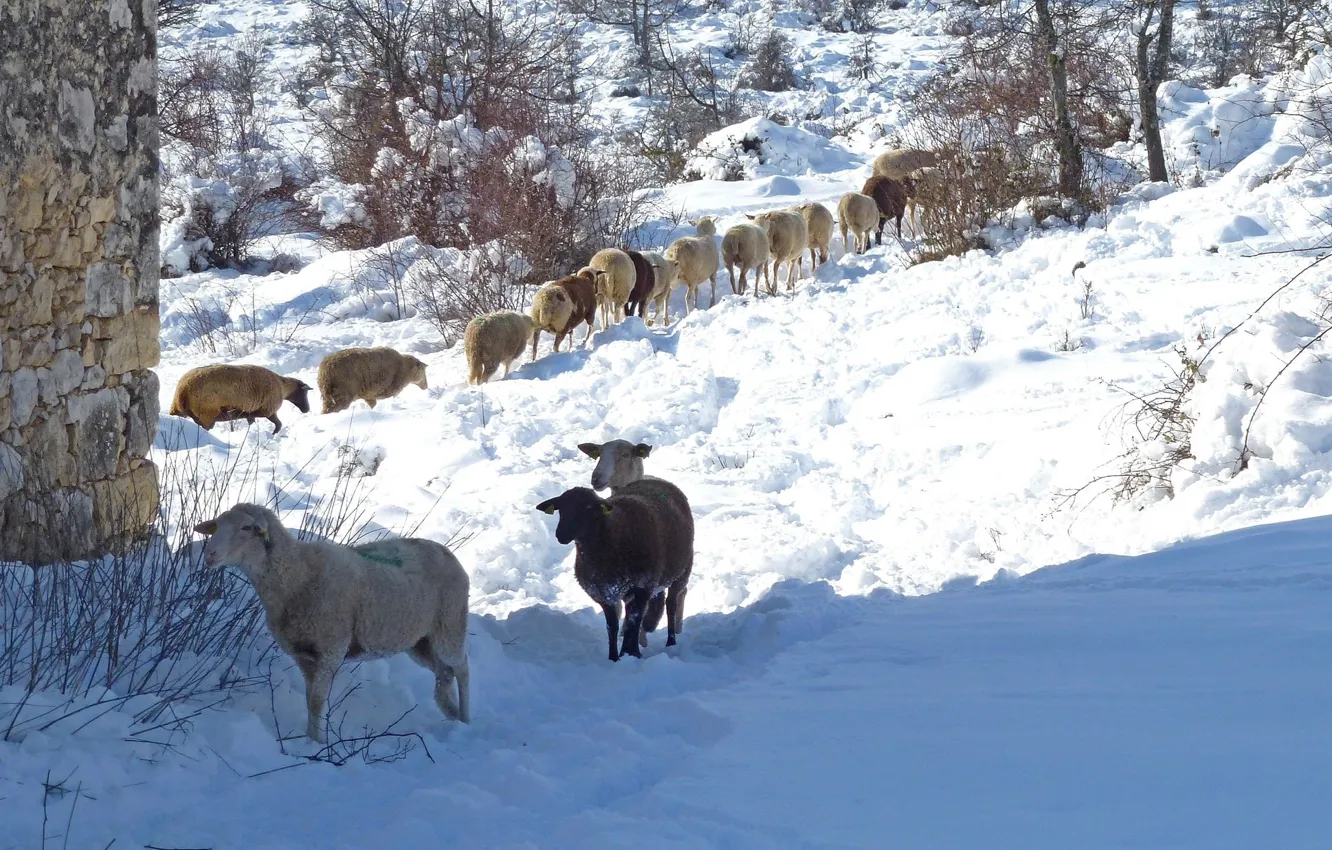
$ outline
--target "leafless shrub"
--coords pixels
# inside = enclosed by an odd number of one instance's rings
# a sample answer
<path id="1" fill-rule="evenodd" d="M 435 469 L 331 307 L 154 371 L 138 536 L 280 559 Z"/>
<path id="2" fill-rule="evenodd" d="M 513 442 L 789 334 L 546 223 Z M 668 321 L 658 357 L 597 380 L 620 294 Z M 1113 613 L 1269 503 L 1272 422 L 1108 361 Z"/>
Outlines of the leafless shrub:
<path id="1" fill-rule="evenodd" d="M 157 22 L 159 31 L 177 29 L 193 23 L 198 19 L 200 8 L 207 0 L 158 0 Z"/>
<path id="2" fill-rule="evenodd" d="M 752 57 L 737 79 L 738 84 L 742 87 L 770 92 L 782 92 L 795 88 L 797 84 L 794 68 L 791 62 L 792 45 L 789 39 L 779 31 L 774 29 L 769 31 L 757 44 L 753 50 Z"/>

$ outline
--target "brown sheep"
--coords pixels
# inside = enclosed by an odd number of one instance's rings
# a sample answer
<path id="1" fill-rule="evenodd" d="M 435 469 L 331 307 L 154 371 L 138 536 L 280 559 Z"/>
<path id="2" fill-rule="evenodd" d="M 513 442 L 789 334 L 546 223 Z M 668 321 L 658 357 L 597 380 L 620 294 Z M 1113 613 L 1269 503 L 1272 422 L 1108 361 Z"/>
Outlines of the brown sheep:
<path id="1" fill-rule="evenodd" d="M 555 335 L 553 351 L 558 351 L 560 343 L 580 324 L 586 322 L 589 330 L 581 343 L 585 346 L 593 331 L 597 310 L 597 282 L 606 277 L 606 272 L 585 268 L 577 273 L 546 284 L 536 294 L 531 309 L 531 317 L 533 322 L 532 341 L 532 360 L 536 359 L 537 344 L 541 331 L 547 331 Z M 570 338 L 570 351 L 574 345 Z"/>
<path id="2" fill-rule="evenodd" d="M 215 364 L 189 370 L 181 379 L 176 388 L 170 410 L 171 415 L 187 417 L 206 430 L 210 430 L 216 422 L 244 418 L 251 424 L 256 417 L 266 418 L 274 424 L 274 434 L 278 433 L 282 426 L 276 412 L 284 401 L 289 401 L 303 413 L 309 413 L 308 394 L 310 387 L 298 379 L 281 376 L 261 366 L 248 365 Z"/>
<path id="3" fill-rule="evenodd" d="M 636 314 L 641 319 L 645 318 L 646 306 L 655 288 L 655 277 L 653 266 L 643 254 L 637 251 L 627 250 L 624 252 L 629 256 L 635 267 L 635 282 L 626 305 L 626 315 Z"/>
<path id="4" fill-rule="evenodd" d="M 353 348 L 333 353 L 324 358 L 318 370 L 318 384 L 325 414 L 346 410 L 358 398 L 363 400 L 373 409 L 378 400 L 394 397 L 409 383 L 415 384 L 423 390 L 428 389 L 425 364 L 414 356 L 405 355 L 386 347 Z"/>
<path id="5" fill-rule="evenodd" d="M 497 311 L 484 316 L 474 317 L 467 326 L 464 337 L 464 348 L 469 368 L 468 385 L 474 385 L 488 382 L 502 363 L 504 367 L 504 378 L 508 377 L 512 362 L 520 357 L 533 330 L 533 321 L 529 316 L 511 311 Z"/>
<path id="6" fill-rule="evenodd" d="M 808 236 L 808 248 L 810 255 L 812 272 L 819 265 L 828 262 L 830 244 L 834 227 L 834 216 L 822 203 L 808 202 L 792 208 L 805 219 Z"/>
<path id="7" fill-rule="evenodd" d="M 903 182 L 890 178 L 876 175 L 869 178 L 862 187 L 862 193 L 874 198 L 881 214 L 876 232 L 876 245 L 882 245 L 882 230 L 888 219 L 893 219 L 896 224 L 896 230 L 898 238 L 902 237 L 901 224 L 909 194 L 907 187 Z"/>
<path id="8" fill-rule="evenodd" d="M 605 272 L 605 276 L 598 278 L 596 290 L 597 299 L 601 310 L 603 330 L 613 323 L 621 321 L 624 317 L 625 306 L 635 285 L 636 269 L 634 262 L 627 253 L 615 248 L 608 248 L 597 252 L 588 263 L 588 269 Z"/>

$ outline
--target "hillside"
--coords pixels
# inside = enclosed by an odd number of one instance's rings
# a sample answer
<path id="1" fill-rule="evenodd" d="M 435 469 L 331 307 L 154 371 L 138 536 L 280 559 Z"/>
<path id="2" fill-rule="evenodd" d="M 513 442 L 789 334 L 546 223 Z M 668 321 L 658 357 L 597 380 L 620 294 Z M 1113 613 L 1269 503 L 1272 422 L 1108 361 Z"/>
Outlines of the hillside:
<path id="1" fill-rule="evenodd" d="M 664 329 L 632 317 L 571 352 L 550 353 L 550 337 L 505 380 L 467 388 L 464 354 L 395 291 L 414 264 L 453 258 L 411 237 L 392 243 L 392 270 L 364 251 L 335 251 L 298 228 L 263 238 L 249 268 L 193 271 L 162 280 L 162 407 L 155 456 L 174 482 L 194 482 L 216 500 L 274 501 L 292 524 L 341 510 L 365 518 L 367 534 L 408 531 L 454 545 L 471 578 L 472 725 L 446 725 L 433 708 L 430 676 L 403 657 L 344 666 L 335 686 L 342 735 L 405 734 L 340 767 L 305 759 L 313 746 L 292 736 L 305 718 L 300 675 L 287 657 L 242 652 L 226 675 L 258 675 L 268 687 L 236 688 L 175 725 L 135 720 L 140 708 L 98 688 L 75 699 L 0 687 L 18 718 L 0 756 L 0 848 L 45 845 L 191 847 L 572 847 L 579 846 L 836 848 L 911 847 L 1316 847 L 1326 834 L 1327 684 L 1327 514 L 1332 503 L 1332 385 L 1315 339 L 1325 330 L 1327 270 L 1310 264 L 1327 238 L 1328 152 L 1289 94 L 1325 86 L 1325 56 L 1295 74 L 1201 89 L 1171 81 L 1161 95 L 1176 167 L 1198 179 L 1131 187 L 1081 226 L 1024 212 L 987 233 L 993 248 L 912 265 L 912 235 L 851 256 L 835 237 L 831 261 L 778 297 L 734 296 L 722 271 L 716 301 Z M 704 179 L 646 188 L 665 211 L 639 228 L 652 249 L 694 232 L 685 218 L 717 215 L 719 232 L 756 212 L 810 199 L 831 205 L 869 176 L 871 158 L 901 126 L 903 97 L 935 70 L 949 44 L 946 9 L 914 0 L 892 13 L 878 46 L 890 68 L 876 85 L 857 87 L 844 71 L 859 36 L 808 27 L 791 11 L 775 15 L 811 87 L 771 96 L 771 109 L 822 116 L 783 124 L 759 117 L 709 136 L 691 160 Z M 657 631 L 644 660 L 605 661 L 603 618 L 572 577 L 573 554 L 535 504 L 588 480 L 593 466 L 576 444 L 616 438 L 652 444 L 646 468 L 688 492 L 697 524 L 696 561 L 681 644 L 667 652 Z M 426 361 L 430 388 L 327 416 L 284 407 L 280 435 L 265 422 L 201 429 L 165 411 L 179 378 L 191 367 L 219 361 L 261 364 L 314 385 L 319 360 L 341 347 L 388 345 Z M 306 4 L 226 0 L 171 39 L 187 50 L 263 32 L 271 68 L 294 71 L 311 48 L 297 37 Z M 1179 465 L 1157 463 L 1179 443 L 1142 437 L 1127 419 L 1181 370 L 1200 364 L 1173 435 L 1192 455 Z M 697 44 L 721 43 L 752 6 L 731 4 L 673 24 Z M 623 31 L 589 25 L 582 37 L 588 67 L 613 70 L 626 45 Z M 305 117 L 274 89 L 273 125 L 294 149 L 312 144 Z M 622 77 L 591 74 L 606 120 L 633 121 L 636 99 L 609 96 Z M 746 135 L 763 139 L 738 180 L 718 179 Z M 1112 496 L 1127 462 L 1155 472 L 1121 500 Z M 183 244 L 164 228 L 164 251 Z"/>

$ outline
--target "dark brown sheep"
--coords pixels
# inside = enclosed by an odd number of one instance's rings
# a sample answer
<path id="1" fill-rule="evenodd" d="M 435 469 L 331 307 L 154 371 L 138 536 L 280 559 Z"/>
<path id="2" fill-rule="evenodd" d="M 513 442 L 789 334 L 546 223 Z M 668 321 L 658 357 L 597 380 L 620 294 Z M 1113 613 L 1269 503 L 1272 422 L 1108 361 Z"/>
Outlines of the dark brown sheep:
<path id="1" fill-rule="evenodd" d="M 906 210 L 909 193 L 907 186 L 902 182 L 888 177 L 873 175 L 866 181 L 861 191 L 875 200 L 880 212 L 880 217 L 876 235 L 876 245 L 882 244 L 882 229 L 889 218 L 896 222 L 896 230 L 898 238 L 902 237 L 901 222 Z"/>
<path id="2" fill-rule="evenodd" d="M 644 318 L 647 303 L 654 290 L 655 282 L 654 269 L 641 252 L 626 250 L 634 265 L 636 276 L 634 285 L 626 305 L 626 315 L 637 314 L 639 318 Z"/>
<path id="3" fill-rule="evenodd" d="M 560 513 L 555 537 L 561 544 L 576 543 L 575 577 L 579 584 L 602 609 L 606 619 L 610 661 L 618 661 L 622 653 L 641 657 L 639 646 L 641 630 L 654 631 L 664 608 L 668 623 L 667 647 L 675 644 L 682 625 L 684 598 L 692 569 L 694 550 L 694 523 L 688 500 L 677 486 L 661 479 L 649 478 L 627 484 L 605 500 L 589 488 L 577 487 L 537 505 L 537 509 L 549 514 Z M 623 639 L 617 652 L 617 639 L 620 635 L 619 606 L 623 600 L 625 607 Z M 664 589 L 666 594 L 662 602 L 656 600 Z"/>

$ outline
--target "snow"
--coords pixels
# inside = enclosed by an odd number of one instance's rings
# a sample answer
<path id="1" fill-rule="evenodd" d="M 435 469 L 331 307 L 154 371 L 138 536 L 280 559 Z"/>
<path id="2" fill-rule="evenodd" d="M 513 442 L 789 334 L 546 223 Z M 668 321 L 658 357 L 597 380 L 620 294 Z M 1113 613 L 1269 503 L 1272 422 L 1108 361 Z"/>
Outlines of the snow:
<path id="1" fill-rule="evenodd" d="M 104 689 L 68 699 L 88 712 L 42 731 L 30 718 L 65 703 L 65 695 L 0 688 L 0 704 L 28 703 L 0 752 L 0 847 L 41 846 L 44 815 L 64 847 L 335 847 L 820 847 L 977 847 L 1317 847 L 1326 842 L 1332 680 L 1328 680 L 1332 485 L 1332 382 L 1318 346 L 1283 370 L 1283 363 L 1321 333 L 1328 268 L 1314 265 L 1267 305 L 1262 300 L 1309 265 L 1327 214 L 1327 165 L 1288 89 L 1327 85 L 1320 56 L 1296 81 L 1238 79 L 1215 91 L 1168 83 L 1160 93 L 1177 184 L 1138 184 L 1080 230 L 1057 218 L 992 228 L 996 249 L 914 266 L 895 241 L 849 257 L 835 238 L 832 261 L 780 298 L 733 297 L 723 272 L 716 303 L 663 330 L 631 318 L 572 351 L 521 358 L 509 379 L 467 388 L 463 353 L 402 298 L 428 273 L 467 274 L 478 258 L 405 238 L 373 250 L 330 253 L 302 234 L 269 237 L 263 251 L 297 258 L 299 267 L 263 275 L 211 269 L 162 281 L 163 400 L 189 368 L 217 361 L 259 363 L 313 385 L 321 357 L 351 345 L 389 345 L 426 361 L 430 387 L 328 416 L 283 407 L 284 428 L 222 424 L 211 433 L 163 413 L 153 451 L 165 470 L 213 461 L 243 468 L 227 497 L 279 498 L 292 522 L 349 473 L 372 527 L 450 540 L 471 578 L 472 725 L 450 726 L 434 711 L 431 676 L 402 657 L 344 666 L 334 690 L 346 735 L 392 727 L 424 744 L 387 763 L 307 761 L 301 677 L 288 659 L 240 658 L 272 686 L 238 690 L 163 739 L 144 728 L 136 701 L 94 712 Z M 858 90 L 841 73 L 852 36 L 791 27 L 800 73 L 822 80 L 812 91 L 772 95 L 768 105 L 816 120 L 754 119 L 709 136 L 694 160 L 702 179 L 660 190 L 665 208 L 718 216 L 719 233 L 751 213 L 809 199 L 831 203 L 865 179 L 874 150 L 899 127 L 900 99 L 941 57 L 940 11 L 912 2 L 880 47 L 900 60 L 878 88 Z M 577 443 L 615 438 L 652 444 L 645 471 L 673 480 L 689 495 L 697 523 L 696 560 L 681 643 L 667 652 L 657 631 L 644 658 L 606 662 L 603 619 L 571 577 L 573 554 L 535 504 L 591 477 Z M 1125 450 L 1156 462 L 1176 448 L 1167 438 L 1138 439 L 1122 426 L 1123 404 L 1162 387 L 1182 361 L 1205 357 L 1184 409 L 1191 457 L 1158 488 L 1126 502 L 1066 495 L 1117 466 Z M 287 33 L 303 5 L 229 1 L 181 40 L 190 45 L 249 31 Z M 357 224 L 361 188 L 322 183 L 304 198 L 332 225 Z M 515 164 L 561 191 L 567 159 L 531 138 Z M 699 43 L 724 43 L 736 12 L 705 12 L 687 23 Z M 164 250 L 182 272 L 196 250 L 183 224 L 164 223 Z M 421 131 L 421 144 L 482 142 L 462 119 Z M 589 62 L 611 69 L 627 38 L 585 39 Z M 662 218 L 639 232 L 657 250 L 692 227 Z M 622 119 L 642 109 L 633 97 L 598 103 Z M 275 67 L 293 69 L 302 47 L 278 45 Z M 309 130 L 291 115 L 283 130 L 304 141 Z M 182 181 L 183 196 L 227 188 Z"/>

